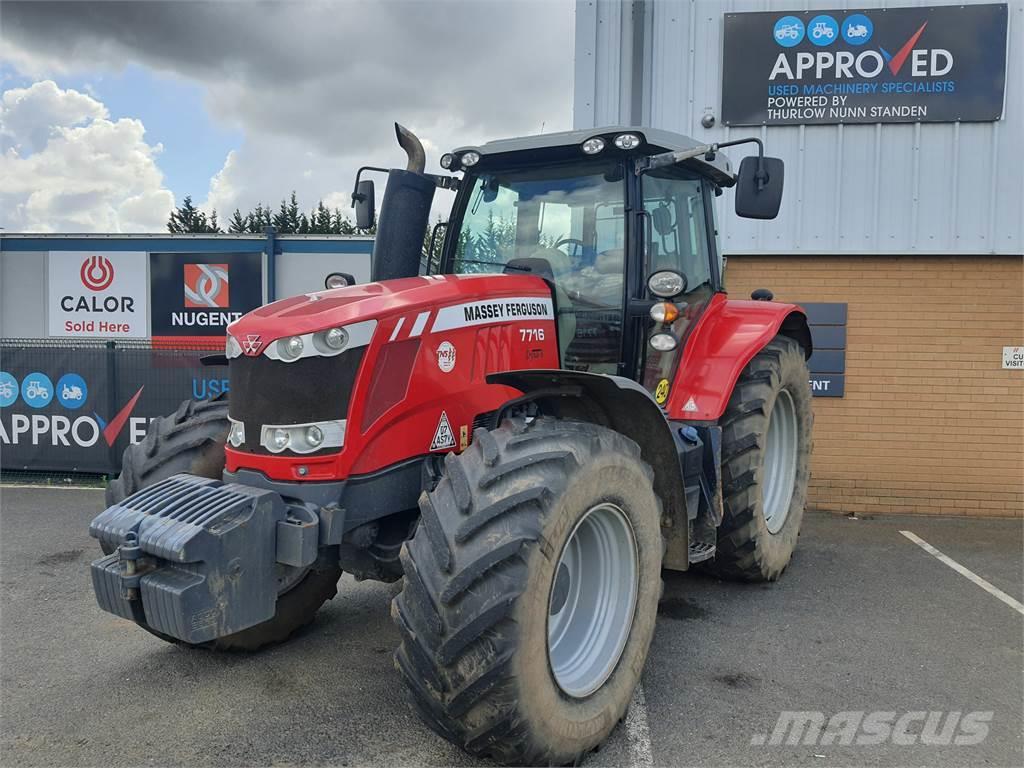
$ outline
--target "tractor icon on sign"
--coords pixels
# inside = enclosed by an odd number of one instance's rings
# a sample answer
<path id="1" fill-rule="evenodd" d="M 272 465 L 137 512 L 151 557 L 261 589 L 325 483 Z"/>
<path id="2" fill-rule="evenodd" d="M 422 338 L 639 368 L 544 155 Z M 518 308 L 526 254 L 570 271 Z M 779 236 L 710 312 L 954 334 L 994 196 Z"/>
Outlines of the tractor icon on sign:
<path id="1" fill-rule="evenodd" d="M 28 399 L 44 398 L 48 399 L 51 396 L 48 388 L 43 382 L 33 379 L 28 382 L 25 393 L 25 397 Z"/>
<path id="2" fill-rule="evenodd" d="M 801 36 L 801 30 L 798 24 L 780 25 L 775 31 L 775 36 L 778 41 L 797 39 Z"/>
<path id="3" fill-rule="evenodd" d="M 810 34 L 815 39 L 820 39 L 825 38 L 832 39 L 836 35 L 834 30 L 826 21 L 818 21 L 813 27 Z"/>
<path id="4" fill-rule="evenodd" d="M 79 401 L 83 399 L 83 392 L 80 386 L 64 384 L 62 388 L 61 397 L 62 400 L 70 400 Z"/>
<path id="5" fill-rule="evenodd" d="M 5 380 L 0 381 L 0 400 L 6 400 L 12 398 L 15 394 L 15 388 L 11 381 Z"/>
<path id="6" fill-rule="evenodd" d="M 856 25 L 852 24 L 847 27 L 845 37 L 854 39 L 867 37 L 869 33 L 867 27 L 862 24 L 858 24 Z"/>

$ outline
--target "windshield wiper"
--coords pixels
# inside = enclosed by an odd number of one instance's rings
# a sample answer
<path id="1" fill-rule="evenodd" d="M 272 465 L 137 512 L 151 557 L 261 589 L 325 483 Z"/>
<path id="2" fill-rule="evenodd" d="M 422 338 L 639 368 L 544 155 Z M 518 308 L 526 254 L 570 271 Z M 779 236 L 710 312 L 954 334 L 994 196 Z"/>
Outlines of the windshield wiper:
<path id="1" fill-rule="evenodd" d="M 504 269 L 508 269 L 528 272 L 532 272 L 531 268 L 527 266 L 514 265 L 509 263 L 459 258 L 456 260 L 461 263 L 474 264 L 481 264 L 490 266 L 501 267 Z"/>

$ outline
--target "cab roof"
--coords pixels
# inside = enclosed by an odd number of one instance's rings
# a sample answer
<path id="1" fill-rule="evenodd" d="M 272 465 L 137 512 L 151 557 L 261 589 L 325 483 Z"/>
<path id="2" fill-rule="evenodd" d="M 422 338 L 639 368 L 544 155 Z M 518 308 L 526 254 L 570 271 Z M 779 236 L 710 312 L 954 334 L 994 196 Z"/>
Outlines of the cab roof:
<path id="1" fill-rule="evenodd" d="M 488 159 L 495 160 L 510 153 L 535 152 L 539 159 L 551 158 L 574 151 L 579 152 L 579 157 L 598 157 L 610 151 L 619 154 L 653 155 L 668 151 L 685 151 L 697 148 L 705 144 L 687 136 L 660 129 L 637 126 L 624 126 L 618 125 L 495 140 L 476 146 L 463 146 L 453 151 L 456 156 L 473 149 L 481 155 L 481 165 Z M 731 186 L 736 182 L 728 156 L 719 151 L 711 162 L 700 156 L 684 162 L 698 172 L 709 177 L 721 186 Z M 638 134 L 643 142 L 638 148 L 627 153 L 615 149 L 612 142 L 614 137 L 624 133 Z M 580 147 L 586 139 L 600 137 L 606 140 L 606 147 L 599 156 L 584 156 Z"/>

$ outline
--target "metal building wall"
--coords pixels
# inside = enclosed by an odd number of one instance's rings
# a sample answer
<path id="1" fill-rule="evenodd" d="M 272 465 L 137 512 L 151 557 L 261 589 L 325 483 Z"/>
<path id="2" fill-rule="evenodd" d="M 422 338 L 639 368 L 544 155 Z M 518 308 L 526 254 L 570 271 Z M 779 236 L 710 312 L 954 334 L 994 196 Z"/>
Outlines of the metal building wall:
<path id="1" fill-rule="evenodd" d="M 724 253 L 894 254 L 1024 254 L 1024 0 L 1009 0 L 1007 71 L 1003 120 L 992 123 L 742 127 L 731 129 L 720 125 L 723 16 L 732 12 L 961 5 L 980 0 L 862 0 L 852 3 L 839 0 L 604 0 L 576 0 L 574 121 L 577 128 L 622 123 L 642 124 L 677 131 L 711 143 L 756 134 L 765 141 L 766 152 L 786 160 L 786 189 L 781 213 L 776 221 L 756 222 L 731 216 L 732 198 L 728 192 L 721 200 L 719 223 Z M 716 116 L 716 126 L 707 131 L 700 124 L 706 111 Z M 734 163 L 743 155 L 743 147 L 731 150 Z"/>

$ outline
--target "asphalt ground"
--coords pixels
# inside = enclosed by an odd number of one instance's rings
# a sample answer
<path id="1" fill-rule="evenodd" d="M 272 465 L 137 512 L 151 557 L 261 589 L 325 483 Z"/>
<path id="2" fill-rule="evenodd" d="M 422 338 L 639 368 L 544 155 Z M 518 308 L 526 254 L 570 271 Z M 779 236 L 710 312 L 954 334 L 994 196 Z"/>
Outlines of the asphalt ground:
<path id="1" fill-rule="evenodd" d="M 741 586 L 691 574 L 667 574 L 659 621 L 643 679 L 643 699 L 600 751 L 587 757 L 585 765 L 1023 766 L 1024 616 L 900 534 L 911 531 L 1017 601 L 1024 599 L 1021 520 L 903 517 L 860 519 L 808 514 L 794 561 L 779 583 Z M 92 595 L 87 566 L 99 550 L 87 534 L 88 521 L 103 507 L 102 491 L 4 488 L 0 489 L 0 760 L 3 766 L 270 765 L 471 765 L 475 761 L 422 726 L 408 707 L 390 654 L 398 641 L 388 606 L 398 587 L 343 578 L 339 593 L 309 629 L 286 645 L 255 655 L 223 655 L 171 646 L 98 609 Z M 776 723 L 783 711 L 819 712 L 827 719 L 839 712 L 992 712 L 985 737 L 978 744 L 935 746 L 884 739 L 878 744 L 770 743 Z"/>

